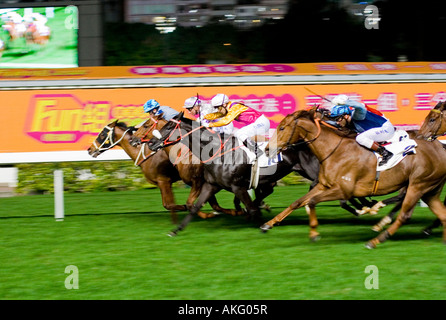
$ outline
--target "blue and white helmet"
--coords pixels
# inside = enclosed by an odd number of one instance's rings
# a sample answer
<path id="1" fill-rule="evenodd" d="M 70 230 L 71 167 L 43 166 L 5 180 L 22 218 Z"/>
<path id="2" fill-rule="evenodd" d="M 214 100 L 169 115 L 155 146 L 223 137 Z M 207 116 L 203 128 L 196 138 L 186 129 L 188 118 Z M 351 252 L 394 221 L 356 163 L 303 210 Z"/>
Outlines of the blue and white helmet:
<path id="1" fill-rule="evenodd" d="M 337 117 L 343 115 L 352 115 L 353 112 L 351 108 L 347 105 L 335 105 L 337 106 L 333 106 L 331 110 L 330 117 Z"/>
<path id="2" fill-rule="evenodd" d="M 149 99 L 143 106 L 144 112 L 147 113 L 155 109 L 160 107 L 160 104 L 154 99 Z"/>

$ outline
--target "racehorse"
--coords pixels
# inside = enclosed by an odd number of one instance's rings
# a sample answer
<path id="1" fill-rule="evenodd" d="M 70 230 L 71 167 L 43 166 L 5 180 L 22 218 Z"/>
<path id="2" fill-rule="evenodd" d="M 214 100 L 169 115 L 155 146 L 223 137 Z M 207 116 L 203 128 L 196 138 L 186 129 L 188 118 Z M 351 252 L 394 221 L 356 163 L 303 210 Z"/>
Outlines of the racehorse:
<path id="1" fill-rule="evenodd" d="M 289 146 L 298 143 L 306 143 L 321 163 L 318 184 L 308 193 L 294 202 L 287 208 L 260 228 L 265 232 L 284 219 L 295 210 L 303 206 L 309 206 L 310 239 L 315 240 L 320 236 L 317 230 L 318 223 L 315 208 L 316 204 L 321 202 L 374 195 L 385 195 L 396 191 L 406 186 L 407 190 L 399 215 L 390 227 L 366 244 L 366 248 L 374 248 L 396 233 L 400 226 L 410 218 L 416 205 L 420 198 L 428 205 L 431 210 L 441 221 L 443 225 L 443 240 L 446 241 L 446 208 L 439 198 L 441 191 L 446 180 L 446 154 L 439 142 L 417 141 L 416 154 L 408 156 L 394 167 L 381 172 L 378 185 L 376 171 L 377 160 L 375 155 L 361 146 L 353 139 L 338 134 L 331 128 L 321 125 L 320 121 L 325 115 L 315 107 L 310 110 L 300 110 L 285 117 L 279 125 L 273 137 L 267 146 L 267 150 L 272 154 L 285 149 Z"/>
<path id="2" fill-rule="evenodd" d="M 295 148 L 291 147 L 282 153 L 282 161 L 274 165 L 274 168 L 260 168 L 258 187 L 255 190 L 255 196 L 254 204 L 259 207 L 263 200 L 272 193 L 277 183 L 277 181 L 293 171 L 312 182 L 310 188 L 316 185 L 319 171 L 319 161 L 307 146 L 303 145 Z M 157 117 L 152 117 L 144 122 L 132 136 L 130 141 L 133 146 L 146 142 L 153 138 L 153 130 L 159 130 L 168 122 L 159 116 Z M 174 160 L 173 162 L 178 165 L 178 169 L 181 171 L 182 162 L 191 163 L 196 163 L 196 157 L 191 153 L 184 152 L 183 148 L 179 150 L 178 154 L 172 154 L 169 152 L 173 145 L 164 148 L 171 155 L 170 159 Z M 341 200 L 341 207 L 355 215 L 358 215 L 358 211 L 363 208 L 372 206 L 376 202 L 371 202 L 363 198 L 359 199 L 349 199 L 355 208 L 350 207 L 345 200 Z M 237 197 L 235 201 L 237 210 L 239 211 L 239 202 Z M 187 155 L 181 155 L 182 152 Z"/>
<path id="3" fill-rule="evenodd" d="M 434 140 L 446 133 L 446 101 L 438 102 L 436 106 L 432 109 L 426 117 L 423 123 L 418 132 L 417 137 L 419 139 Z"/>
<path id="4" fill-rule="evenodd" d="M 204 168 L 199 159 L 194 156 L 187 148 L 178 148 L 178 145 L 173 145 L 173 144 L 164 148 L 165 153 L 172 164 L 175 167 L 179 174 L 181 179 L 187 184 L 191 186 L 191 191 L 187 204 L 189 208 L 198 197 L 203 186 L 204 180 L 203 181 Z M 160 130 L 167 122 L 167 120 L 163 119 L 161 114 L 157 116 L 151 117 L 147 120 L 134 132 L 129 140 L 130 144 L 134 147 L 136 147 L 142 143 L 147 142 L 153 137 L 153 130 Z M 215 211 L 235 216 L 243 214 L 242 210 L 234 210 L 221 208 L 218 204 L 216 199 L 213 195 L 210 199 L 210 203 Z M 140 163 L 145 160 L 146 156 L 143 155 Z M 144 145 L 142 145 L 142 149 L 144 150 Z"/>
<path id="5" fill-rule="evenodd" d="M 231 135 L 223 139 L 221 135 L 206 127 L 201 125 L 194 121 L 183 117 L 183 113 L 181 112 L 164 125 L 148 143 L 150 149 L 156 151 L 162 148 L 179 142 L 187 146 L 196 157 L 203 163 L 204 171 L 204 184 L 197 200 L 179 226 L 168 235 L 175 236 L 180 231 L 184 229 L 208 199 L 223 189 L 227 190 L 235 194 L 245 206 L 248 216 L 253 219 L 260 219 L 261 214 L 259 208 L 253 202 L 248 194 L 251 178 L 251 165 L 248 161 L 246 153 L 242 150 L 237 138 Z"/>
<path id="6" fill-rule="evenodd" d="M 188 206 L 192 205 L 199 192 L 197 190 L 197 183 L 194 181 L 184 181 L 188 184 L 192 186 L 186 205 L 176 205 L 172 188 L 172 183 L 180 180 L 181 176 L 171 163 L 166 153 L 162 152 L 158 152 L 140 164 L 141 169 L 147 181 L 157 186 L 160 190 L 164 208 L 170 211 L 173 223 L 177 224 L 177 218 L 176 211 L 188 211 Z M 100 154 L 118 145 L 128 154 L 133 161 L 136 161 L 143 150 L 139 147 L 133 147 L 129 141 L 132 135 L 133 127 L 128 127 L 123 123 L 116 120 L 105 126 L 88 149 L 88 153 L 95 158 Z M 214 197 L 209 201 L 214 210 L 219 211 L 224 210 L 217 205 Z M 214 214 L 208 214 L 200 212 L 197 214 L 202 218 L 208 218 L 214 216 Z"/>
<path id="7" fill-rule="evenodd" d="M 430 141 L 432 141 L 445 134 L 446 134 L 446 113 L 444 112 L 446 108 L 446 101 L 440 101 L 428 114 L 424 120 L 422 126 L 418 131 L 408 132 L 410 136 L 412 136 L 418 139 L 424 139 Z M 394 209 L 377 224 L 372 229 L 375 231 L 381 231 L 383 227 L 391 222 L 396 212 L 396 208 L 400 207 L 405 194 L 405 190 L 402 190 L 400 194 L 401 200 Z M 426 235 L 430 235 L 432 233 L 432 229 L 441 225 L 441 221 L 437 219 L 433 223 L 433 224 L 423 230 Z M 377 203 L 370 209 L 372 212 L 387 205 L 386 200 Z M 444 148 L 446 148 L 446 144 L 442 144 Z M 444 203 L 446 206 L 446 197 Z"/>

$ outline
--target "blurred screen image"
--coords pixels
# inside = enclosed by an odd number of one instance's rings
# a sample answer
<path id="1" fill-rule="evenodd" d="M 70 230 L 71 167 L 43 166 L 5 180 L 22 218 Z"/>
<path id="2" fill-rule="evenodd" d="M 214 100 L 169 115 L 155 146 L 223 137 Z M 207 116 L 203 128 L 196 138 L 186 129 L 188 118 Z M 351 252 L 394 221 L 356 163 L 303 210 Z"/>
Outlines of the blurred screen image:
<path id="1" fill-rule="evenodd" d="M 77 22 L 78 16 L 77 7 L 73 6 L 67 7 L 12 8 L 0 9 L 0 68 L 69 68 L 78 66 L 78 31 Z"/>

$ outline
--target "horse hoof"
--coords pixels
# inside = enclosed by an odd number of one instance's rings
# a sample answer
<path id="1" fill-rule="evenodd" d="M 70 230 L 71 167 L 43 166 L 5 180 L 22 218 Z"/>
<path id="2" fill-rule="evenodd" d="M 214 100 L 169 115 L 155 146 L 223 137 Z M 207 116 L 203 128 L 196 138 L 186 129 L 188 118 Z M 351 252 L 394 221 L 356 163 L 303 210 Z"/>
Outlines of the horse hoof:
<path id="1" fill-rule="evenodd" d="M 423 230 L 422 229 L 423 234 L 427 236 L 431 236 L 432 234 L 432 229 L 428 228 L 427 228 Z"/>
<path id="2" fill-rule="evenodd" d="M 314 236 L 310 237 L 310 241 L 313 242 L 318 242 L 321 238 L 321 236 L 319 235 Z"/>
<path id="3" fill-rule="evenodd" d="M 372 230 L 378 233 L 382 231 L 384 229 L 381 227 L 376 225 L 372 227 Z"/>
<path id="4" fill-rule="evenodd" d="M 263 224 L 260 228 L 263 233 L 265 233 L 269 230 L 272 229 L 272 226 L 271 226 L 267 224 Z"/>
<path id="5" fill-rule="evenodd" d="M 177 233 L 173 231 L 171 233 L 170 231 L 167 235 L 170 237 L 176 237 L 177 235 Z"/>
<path id="6" fill-rule="evenodd" d="M 368 250 L 374 249 L 376 248 L 376 244 L 371 241 L 369 241 L 369 242 L 365 244 L 365 248 L 370 249 Z"/>

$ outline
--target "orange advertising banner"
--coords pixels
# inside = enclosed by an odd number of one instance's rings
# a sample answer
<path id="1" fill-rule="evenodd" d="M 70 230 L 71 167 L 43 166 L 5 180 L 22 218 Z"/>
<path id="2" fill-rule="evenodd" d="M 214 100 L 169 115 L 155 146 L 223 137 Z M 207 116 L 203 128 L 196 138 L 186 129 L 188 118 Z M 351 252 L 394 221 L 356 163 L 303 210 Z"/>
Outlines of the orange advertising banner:
<path id="1" fill-rule="evenodd" d="M 384 113 L 394 125 L 409 129 L 418 128 L 430 109 L 439 101 L 446 100 L 446 84 L 438 83 L 409 83 L 405 84 L 352 84 L 318 85 L 234 86 L 210 87 L 142 88 L 47 90 L 1 91 L 2 113 L 0 120 L 0 153 L 66 151 L 85 151 L 103 127 L 114 119 L 118 119 L 130 125 L 135 125 L 148 118 L 143 112 L 142 106 L 148 99 L 153 98 L 165 105 L 181 110 L 184 100 L 199 93 L 201 100 L 208 101 L 217 93 L 225 93 L 232 100 L 241 101 L 263 113 L 271 120 L 271 127 L 275 128 L 280 121 L 286 114 L 318 104 L 328 107 L 329 103 L 321 98 L 319 94 L 329 99 L 340 93 L 346 94 L 353 99 L 362 101 Z"/>
<path id="2" fill-rule="evenodd" d="M 410 73 L 414 74 L 425 73 L 446 73 L 446 62 L 344 62 L 342 63 L 313 63 L 291 64 L 234 64 L 228 65 L 224 64 L 216 65 L 161 65 L 139 66 L 120 66 L 88 67 L 53 69 L 0 69 L 0 80 L 55 80 L 78 79 L 99 79 L 122 78 L 184 77 L 253 76 L 284 75 L 312 75 L 335 74 L 393 74 Z"/>

